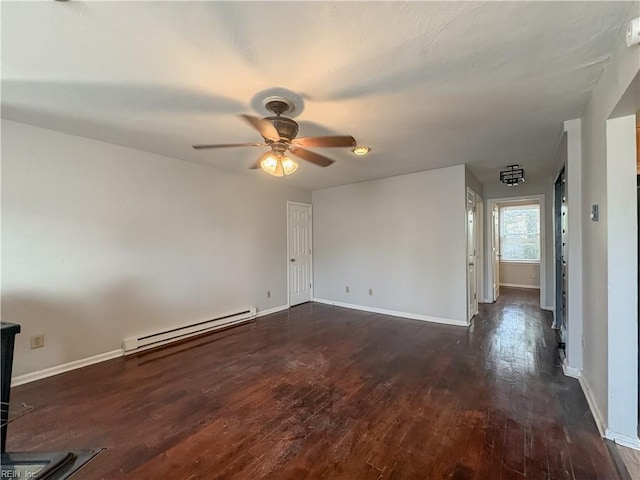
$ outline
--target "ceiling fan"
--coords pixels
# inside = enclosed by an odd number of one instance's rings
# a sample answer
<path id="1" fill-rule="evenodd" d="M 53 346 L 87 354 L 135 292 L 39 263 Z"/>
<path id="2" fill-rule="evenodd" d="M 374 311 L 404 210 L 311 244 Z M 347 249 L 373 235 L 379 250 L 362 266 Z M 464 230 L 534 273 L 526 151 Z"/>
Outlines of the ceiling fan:
<path id="1" fill-rule="evenodd" d="M 297 163 L 286 155 L 286 151 L 301 159 L 322 167 L 326 167 L 332 164 L 334 160 L 301 147 L 355 147 L 358 142 L 351 136 L 325 136 L 296 138 L 299 128 L 298 123 L 293 120 L 281 115 L 293 109 L 293 103 L 284 97 L 272 96 L 264 100 L 264 107 L 275 115 L 263 118 L 247 115 L 238 115 L 251 126 L 257 130 L 264 139 L 263 143 L 245 143 L 202 145 L 192 145 L 195 150 L 236 147 L 259 146 L 270 146 L 272 150 L 262 155 L 251 165 L 251 169 L 261 168 L 269 174 L 279 177 L 293 173 L 298 167 Z"/>

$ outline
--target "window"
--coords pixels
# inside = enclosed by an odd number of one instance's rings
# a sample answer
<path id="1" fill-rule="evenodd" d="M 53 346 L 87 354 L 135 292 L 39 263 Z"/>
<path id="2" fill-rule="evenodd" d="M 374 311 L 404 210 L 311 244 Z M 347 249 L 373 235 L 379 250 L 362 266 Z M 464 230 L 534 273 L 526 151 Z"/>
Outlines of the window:
<path id="1" fill-rule="evenodd" d="M 520 206 L 500 207 L 500 239 L 501 261 L 506 262 L 540 262 L 540 214 L 539 205 L 524 205 Z"/>

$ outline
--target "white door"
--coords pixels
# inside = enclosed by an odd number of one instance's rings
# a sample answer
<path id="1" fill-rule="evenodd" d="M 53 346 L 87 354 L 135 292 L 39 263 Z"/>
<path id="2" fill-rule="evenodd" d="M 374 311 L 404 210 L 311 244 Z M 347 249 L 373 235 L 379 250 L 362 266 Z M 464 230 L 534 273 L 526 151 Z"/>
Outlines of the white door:
<path id="1" fill-rule="evenodd" d="M 486 301 L 485 283 L 484 276 L 484 225 L 484 204 L 482 198 L 476 194 L 476 210 L 475 221 L 476 249 L 476 274 L 477 282 L 478 302 L 482 302 Z"/>
<path id="2" fill-rule="evenodd" d="M 288 202 L 288 256 L 287 260 L 288 266 L 288 281 L 289 305 L 294 306 L 311 300 L 312 256 L 312 224 L 311 205 Z"/>
<path id="3" fill-rule="evenodd" d="M 468 288 L 468 319 L 471 320 L 478 312 L 477 287 L 476 265 L 477 261 L 476 242 L 476 203 L 474 191 L 467 190 L 467 240 L 468 270 L 467 274 Z"/>
<path id="4" fill-rule="evenodd" d="M 497 205 L 493 205 L 493 210 L 492 214 L 493 218 L 492 227 L 492 248 L 493 280 L 493 302 L 497 301 L 499 294 L 499 290 L 500 256 L 501 258 L 500 249 L 500 226 L 499 209 Z"/>

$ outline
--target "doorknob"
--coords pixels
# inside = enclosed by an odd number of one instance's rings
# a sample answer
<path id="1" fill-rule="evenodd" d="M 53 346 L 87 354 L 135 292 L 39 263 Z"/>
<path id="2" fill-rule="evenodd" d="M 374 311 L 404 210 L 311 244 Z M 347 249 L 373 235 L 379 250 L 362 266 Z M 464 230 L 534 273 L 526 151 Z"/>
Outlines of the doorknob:
<path id="1" fill-rule="evenodd" d="M 292 258 L 291 257 L 290 262 L 295 262 L 295 260 L 296 259 Z"/>

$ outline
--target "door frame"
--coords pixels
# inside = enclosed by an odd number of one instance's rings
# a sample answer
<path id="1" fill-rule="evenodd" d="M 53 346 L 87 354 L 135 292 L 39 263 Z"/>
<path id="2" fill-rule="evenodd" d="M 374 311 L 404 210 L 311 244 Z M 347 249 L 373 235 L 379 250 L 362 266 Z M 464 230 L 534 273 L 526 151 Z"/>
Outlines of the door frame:
<path id="1" fill-rule="evenodd" d="M 467 322 L 470 323 L 473 317 L 479 313 L 478 305 L 479 301 L 478 294 L 478 268 L 479 270 L 478 253 L 478 222 L 477 203 L 478 195 L 471 187 L 466 187 L 465 205 L 466 259 L 467 300 Z M 474 271 L 473 276 L 469 275 L 469 259 L 470 255 L 469 244 L 469 203 L 470 195 L 472 198 L 473 229 L 474 265 Z M 469 288 L 470 281 L 472 276 L 476 278 L 474 279 L 475 287 L 475 298 L 472 306 L 471 296 L 471 292 Z"/>
<path id="2" fill-rule="evenodd" d="M 485 267 L 484 260 L 484 202 L 481 196 L 476 193 L 476 236 L 477 266 L 476 271 L 477 275 L 476 286 L 478 298 L 478 303 L 486 303 L 484 280 L 484 271 Z"/>
<path id="3" fill-rule="evenodd" d="M 286 205 L 286 245 L 287 243 L 285 263 L 286 261 L 287 283 L 287 307 L 291 308 L 290 299 L 290 257 L 289 222 L 289 209 L 291 205 L 309 207 L 310 218 L 309 239 L 310 251 L 311 249 L 310 258 L 310 266 L 309 264 L 311 281 L 310 294 L 310 301 L 314 301 L 314 290 L 313 269 L 313 255 L 314 251 L 313 244 L 313 208 L 312 204 L 308 203 L 287 200 Z"/>
<path id="4" fill-rule="evenodd" d="M 500 284 L 499 273 L 499 258 L 501 258 L 499 241 L 498 239 L 498 245 L 495 244 L 496 240 L 496 232 L 499 240 L 499 208 L 496 204 L 491 204 L 490 207 L 490 241 L 488 246 L 490 259 L 490 272 L 488 276 L 491 282 L 488 286 L 490 292 L 489 299 L 490 303 L 496 302 L 499 297 Z M 498 220 L 498 231 L 496 231 L 496 217 Z M 498 266 L 496 269 L 496 255 L 498 258 Z"/>
<path id="5" fill-rule="evenodd" d="M 545 309 L 546 307 L 547 290 L 546 271 L 546 260 L 547 258 L 545 245 L 546 241 L 546 219 L 545 194 L 534 194 L 532 195 L 524 195 L 508 197 L 503 197 L 487 199 L 487 211 L 493 211 L 493 207 L 497 204 L 514 201 L 529 200 L 538 200 L 540 208 L 540 301 L 540 308 Z M 493 285 L 493 268 L 486 270 L 486 277 L 487 279 L 486 286 Z M 488 259 L 492 253 L 490 250 L 492 241 L 487 243 L 485 251 Z M 492 221 L 492 215 L 487 215 L 487 222 Z M 486 227 L 490 229 L 491 225 L 486 222 Z"/>

